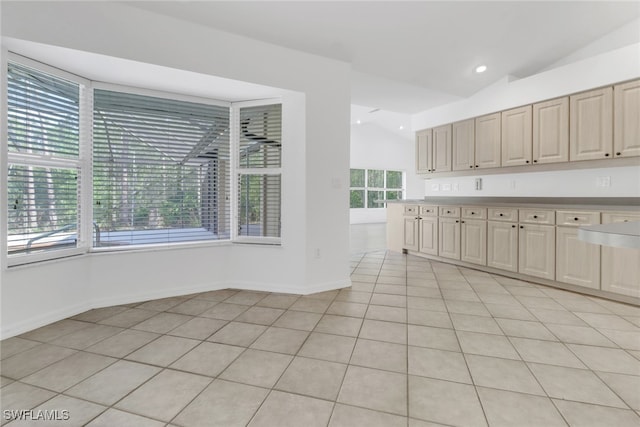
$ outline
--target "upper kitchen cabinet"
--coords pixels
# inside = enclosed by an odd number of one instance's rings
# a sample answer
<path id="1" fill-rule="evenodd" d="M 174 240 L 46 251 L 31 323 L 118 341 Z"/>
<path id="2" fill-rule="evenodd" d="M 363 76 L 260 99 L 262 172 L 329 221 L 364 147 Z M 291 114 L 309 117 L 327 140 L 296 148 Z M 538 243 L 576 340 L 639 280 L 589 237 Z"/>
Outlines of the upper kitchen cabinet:
<path id="1" fill-rule="evenodd" d="M 474 119 L 470 119 L 454 123 L 452 124 L 452 130 L 453 171 L 473 169 L 475 164 L 475 123 Z"/>
<path id="2" fill-rule="evenodd" d="M 607 87 L 570 96 L 570 160 L 575 161 L 597 159 L 612 158 L 613 144 L 613 87 Z"/>
<path id="3" fill-rule="evenodd" d="M 416 173 L 428 173 L 433 171 L 433 143 L 432 132 L 431 128 L 426 130 L 423 130 L 416 133 Z"/>
<path id="4" fill-rule="evenodd" d="M 532 105 L 521 107 L 501 112 L 502 140 L 502 166 L 517 166 L 530 164 L 532 160 Z"/>
<path id="5" fill-rule="evenodd" d="M 447 172 L 452 170 L 452 126 L 449 124 L 432 129 L 433 135 L 433 172 Z"/>
<path id="6" fill-rule="evenodd" d="M 544 102 L 533 104 L 533 131 L 532 135 L 533 143 L 533 163 L 537 164 L 569 162 L 569 97 L 564 97 Z"/>
<path id="7" fill-rule="evenodd" d="M 614 86 L 614 149 L 615 157 L 627 157 L 640 155 L 640 80 L 630 82 Z"/>
<path id="8" fill-rule="evenodd" d="M 501 113 L 496 113 L 480 117 L 475 119 L 475 164 L 476 168 L 491 168 L 500 167 L 501 163 Z"/>

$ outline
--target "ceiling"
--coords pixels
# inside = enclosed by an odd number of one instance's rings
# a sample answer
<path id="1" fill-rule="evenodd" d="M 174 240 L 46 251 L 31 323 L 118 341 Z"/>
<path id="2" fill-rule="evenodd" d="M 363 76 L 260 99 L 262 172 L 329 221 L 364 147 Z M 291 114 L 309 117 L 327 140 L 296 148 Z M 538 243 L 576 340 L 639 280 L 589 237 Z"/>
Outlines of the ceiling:
<path id="1" fill-rule="evenodd" d="M 456 1 L 233 1 L 134 1 L 125 3 L 157 13 L 317 55 L 348 62 L 352 65 L 352 104 L 401 113 L 412 114 L 467 97 L 507 76 L 523 78 L 552 67 L 566 57 L 640 17 L 640 1 L 615 2 L 611 1 L 518 1 L 512 2 Z M 640 40 L 640 30 L 630 38 L 613 40 L 620 46 Z M 480 64 L 487 64 L 488 70 L 482 74 L 474 74 L 473 69 Z"/>

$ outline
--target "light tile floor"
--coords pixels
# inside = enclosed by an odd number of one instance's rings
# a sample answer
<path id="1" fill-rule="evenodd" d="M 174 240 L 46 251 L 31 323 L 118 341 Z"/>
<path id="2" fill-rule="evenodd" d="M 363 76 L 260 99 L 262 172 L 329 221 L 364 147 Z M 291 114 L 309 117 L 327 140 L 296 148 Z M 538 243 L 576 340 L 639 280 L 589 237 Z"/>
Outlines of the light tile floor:
<path id="1" fill-rule="evenodd" d="M 31 425 L 150 426 L 424 426 L 445 425 L 468 426 L 640 426 L 640 308 L 405 255 L 376 251 L 352 255 L 352 288 L 303 296 L 224 290 L 93 310 L 1 342 L 2 410 L 69 410 L 70 420 L 60 423 L 37 421 Z M 30 423 L 2 419 L 3 426 L 22 426 Z"/>

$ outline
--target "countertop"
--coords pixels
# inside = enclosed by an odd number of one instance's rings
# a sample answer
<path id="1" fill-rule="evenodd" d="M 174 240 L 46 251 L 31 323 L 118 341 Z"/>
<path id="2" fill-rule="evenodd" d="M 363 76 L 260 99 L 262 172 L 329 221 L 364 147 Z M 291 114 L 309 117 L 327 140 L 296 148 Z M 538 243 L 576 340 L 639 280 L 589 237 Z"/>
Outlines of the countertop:
<path id="1" fill-rule="evenodd" d="M 634 248 L 640 248 L 640 222 L 623 222 L 621 223 L 605 224 L 599 225 L 585 226 L 578 228 L 578 238 L 586 242 L 608 246 Z"/>
<path id="2" fill-rule="evenodd" d="M 456 205 L 464 206 L 517 207 L 535 208 L 561 210 L 585 210 L 608 211 L 633 211 L 640 212 L 640 198 L 629 197 L 615 198 L 564 198 L 560 197 L 556 198 L 544 197 L 426 197 L 422 199 L 389 200 L 385 203 L 413 204 L 451 206 Z"/>

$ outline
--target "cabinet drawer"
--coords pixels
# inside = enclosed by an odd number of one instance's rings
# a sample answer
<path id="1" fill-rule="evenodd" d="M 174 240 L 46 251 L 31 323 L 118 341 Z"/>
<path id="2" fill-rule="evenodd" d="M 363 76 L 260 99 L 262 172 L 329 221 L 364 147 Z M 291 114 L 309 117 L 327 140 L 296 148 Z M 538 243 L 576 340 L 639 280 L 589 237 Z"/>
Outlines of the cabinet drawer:
<path id="1" fill-rule="evenodd" d="M 420 206 L 420 215 L 423 216 L 437 216 L 438 212 L 438 207 L 434 206 Z"/>
<path id="2" fill-rule="evenodd" d="M 459 218 L 460 216 L 460 208 L 458 207 L 449 207 L 445 206 L 443 207 L 439 207 L 439 215 L 440 217 L 444 217 Z"/>
<path id="3" fill-rule="evenodd" d="M 416 205 L 405 205 L 404 208 L 404 215 L 407 216 L 417 216 L 418 214 L 418 206 Z"/>
<path id="4" fill-rule="evenodd" d="M 556 225 L 575 226 L 582 226 L 589 225 L 600 224 L 600 212 L 571 211 L 556 211 Z"/>
<path id="5" fill-rule="evenodd" d="M 525 209 L 520 209 L 519 212 L 519 222 L 527 223 L 546 224 L 552 225 L 555 224 L 555 211 L 551 210 Z"/>
<path id="6" fill-rule="evenodd" d="M 505 221 L 517 221 L 518 217 L 518 210 L 509 208 L 488 208 L 488 219 L 492 220 Z"/>
<path id="7" fill-rule="evenodd" d="M 462 218 L 469 219 L 486 219 L 487 217 L 487 209 L 485 208 L 470 207 L 466 208 L 462 208 Z"/>
<path id="8" fill-rule="evenodd" d="M 635 214 L 631 212 L 602 212 L 602 224 L 618 223 L 623 222 L 631 222 L 640 221 L 640 214 Z"/>

